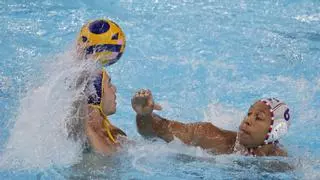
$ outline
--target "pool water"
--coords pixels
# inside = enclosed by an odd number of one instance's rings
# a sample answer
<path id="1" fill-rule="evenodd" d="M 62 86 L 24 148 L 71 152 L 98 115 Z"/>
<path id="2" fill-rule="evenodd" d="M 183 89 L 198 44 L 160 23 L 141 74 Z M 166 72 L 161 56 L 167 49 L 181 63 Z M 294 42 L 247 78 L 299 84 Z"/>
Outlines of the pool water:
<path id="1" fill-rule="evenodd" d="M 320 100 L 320 2 L 316 0 L 251 1 L 183 0 L 172 1 L 168 0 L 110 0 L 106 1 L 90 0 L 67 1 L 39 0 L 30 1 L 18 0 L 0 2 L 0 46 L 0 108 L 0 179 L 271 179 L 320 179 Z M 109 118 L 114 124 L 124 130 L 135 144 L 127 145 L 119 154 L 112 157 L 106 157 L 90 154 L 82 154 L 78 144 L 67 140 L 63 120 L 73 96 L 64 86 L 64 79 L 79 70 L 72 63 L 74 42 L 81 26 L 89 20 L 103 17 L 109 18 L 118 23 L 126 34 L 127 42 L 125 53 L 117 63 L 107 68 L 117 89 L 117 113 Z M 161 141 L 146 141 L 137 132 L 135 124 L 135 114 L 132 109 L 130 100 L 135 91 L 141 88 L 150 88 L 156 101 L 163 106 L 163 111 L 157 113 L 165 117 L 185 122 L 208 121 L 220 127 L 232 130 L 236 130 L 246 111 L 254 101 L 263 97 L 276 97 L 285 101 L 290 107 L 292 120 L 289 132 L 281 141 L 288 151 L 289 158 L 267 157 L 259 158 L 234 155 L 212 155 L 199 148 L 185 146 L 177 140 L 167 144 Z"/>

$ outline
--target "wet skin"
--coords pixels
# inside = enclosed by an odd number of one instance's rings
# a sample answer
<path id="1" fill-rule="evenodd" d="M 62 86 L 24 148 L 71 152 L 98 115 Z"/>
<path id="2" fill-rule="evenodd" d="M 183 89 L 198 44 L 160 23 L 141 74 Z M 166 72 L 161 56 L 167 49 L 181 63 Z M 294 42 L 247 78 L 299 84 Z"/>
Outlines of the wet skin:
<path id="1" fill-rule="evenodd" d="M 138 131 L 141 135 L 147 138 L 154 137 L 158 137 L 168 142 L 172 141 L 176 137 L 186 144 L 200 147 L 219 154 L 235 152 L 235 145 L 237 137 L 237 132 L 230 131 L 221 129 L 208 122 L 188 123 L 184 123 L 163 118 L 153 112 L 153 110 L 160 110 L 163 108 L 159 105 L 154 103 L 151 91 L 142 89 L 136 92 L 131 101 L 132 103 L 132 107 L 137 114 L 136 116 L 136 120 Z M 286 153 L 278 147 L 272 144 L 263 145 L 264 140 L 270 126 L 271 120 L 271 115 L 267 106 L 263 102 L 258 102 L 251 106 L 246 117 L 244 119 L 239 127 L 239 137 L 240 145 L 244 147 L 244 149 L 252 148 L 256 155 L 263 156 L 275 156 L 280 155 L 285 157 Z"/>

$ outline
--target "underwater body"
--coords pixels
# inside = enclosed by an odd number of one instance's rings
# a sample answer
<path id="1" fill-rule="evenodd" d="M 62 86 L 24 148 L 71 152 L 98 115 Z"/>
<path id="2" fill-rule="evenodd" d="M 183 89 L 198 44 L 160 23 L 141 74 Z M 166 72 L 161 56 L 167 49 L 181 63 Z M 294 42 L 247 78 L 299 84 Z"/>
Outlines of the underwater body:
<path id="1" fill-rule="evenodd" d="M 87 1 L 54 1 L 50 0 L 29 2 L 21 1 L 0 1 L 1 30 L 0 39 L 1 49 L 0 74 L 0 179 L 270 179 L 320 179 L 320 143 L 319 139 L 320 75 L 320 2 L 311 0 L 299 1 L 217 1 L 211 0 L 201 1 L 189 0 L 167 1 L 148 0 L 136 1 L 131 0 Z M 73 98 L 73 93 L 66 88 L 66 82 L 72 82 L 72 75 L 80 71 L 81 66 L 75 66 L 73 52 L 75 41 L 82 25 L 88 21 L 96 18 L 110 18 L 122 27 L 127 39 L 126 49 L 120 60 L 107 68 L 113 82 L 117 87 L 117 113 L 109 117 L 112 123 L 122 129 L 135 144 L 124 148 L 118 155 L 108 157 L 92 154 L 83 154 L 80 145 L 67 139 L 64 121 Z M 219 127 L 236 131 L 247 110 L 254 101 L 264 97 L 276 97 L 284 101 L 289 105 L 291 113 L 291 124 L 288 134 L 279 142 L 288 150 L 288 157 L 256 157 L 236 155 L 214 155 L 196 147 L 188 147 L 177 140 L 168 144 L 160 140 L 156 141 L 145 140 L 138 134 L 135 123 L 135 114 L 131 107 L 130 97 L 140 88 L 150 88 L 156 101 L 163 106 L 163 110 L 158 112 L 161 116 L 186 122 L 208 121 Z"/>

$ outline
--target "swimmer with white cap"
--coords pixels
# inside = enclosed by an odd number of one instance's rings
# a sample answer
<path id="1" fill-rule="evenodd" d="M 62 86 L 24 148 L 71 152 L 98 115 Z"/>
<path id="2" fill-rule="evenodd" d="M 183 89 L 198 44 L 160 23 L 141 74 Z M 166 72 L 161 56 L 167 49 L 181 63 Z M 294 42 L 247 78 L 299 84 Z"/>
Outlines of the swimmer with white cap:
<path id="1" fill-rule="evenodd" d="M 274 98 L 262 99 L 256 102 L 249 108 L 248 113 L 240 125 L 238 132 L 230 131 L 221 129 L 208 122 L 189 123 L 187 124 L 163 118 L 153 112 L 153 110 L 160 110 L 162 109 L 160 105 L 154 103 L 151 91 L 142 89 L 137 92 L 132 99 L 132 106 L 136 113 L 136 120 L 138 132 L 145 137 L 158 137 L 168 142 L 172 141 L 176 137 L 186 144 L 200 147 L 211 151 L 218 154 L 222 154 L 239 153 L 244 155 L 265 156 L 285 156 L 288 154 L 279 145 L 279 139 L 287 133 L 290 120 L 289 108 L 285 103 Z"/>

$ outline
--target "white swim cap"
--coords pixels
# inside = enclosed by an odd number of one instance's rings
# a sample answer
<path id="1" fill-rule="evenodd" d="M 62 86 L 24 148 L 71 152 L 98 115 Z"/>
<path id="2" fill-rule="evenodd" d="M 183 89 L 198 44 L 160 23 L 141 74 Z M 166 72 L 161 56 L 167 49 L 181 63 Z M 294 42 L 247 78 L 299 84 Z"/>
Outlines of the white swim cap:
<path id="1" fill-rule="evenodd" d="M 276 143 L 281 137 L 287 133 L 290 124 L 289 121 L 290 117 L 289 110 L 288 106 L 283 102 L 275 98 L 269 98 L 267 99 L 261 99 L 260 101 L 265 103 L 268 107 L 269 106 L 272 118 L 268 134 L 266 136 L 264 143 L 267 144 Z"/>

